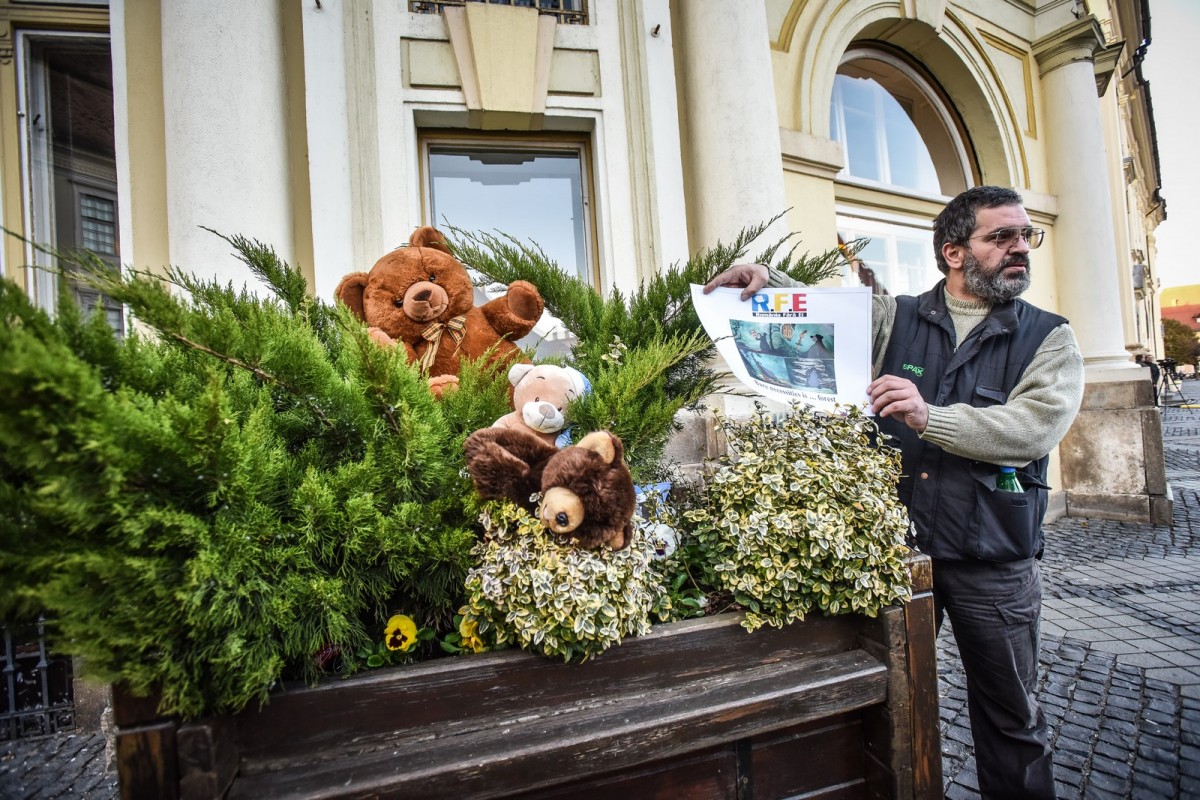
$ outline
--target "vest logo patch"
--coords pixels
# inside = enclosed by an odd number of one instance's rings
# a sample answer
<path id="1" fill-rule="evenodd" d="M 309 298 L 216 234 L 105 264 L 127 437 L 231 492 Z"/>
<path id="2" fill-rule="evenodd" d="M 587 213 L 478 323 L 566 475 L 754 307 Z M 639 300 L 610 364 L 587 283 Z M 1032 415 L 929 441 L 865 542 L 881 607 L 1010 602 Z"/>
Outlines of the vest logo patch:
<path id="1" fill-rule="evenodd" d="M 924 368 L 922 367 L 906 363 L 902 364 L 902 370 L 907 371 L 913 372 L 917 377 L 923 376 Z"/>

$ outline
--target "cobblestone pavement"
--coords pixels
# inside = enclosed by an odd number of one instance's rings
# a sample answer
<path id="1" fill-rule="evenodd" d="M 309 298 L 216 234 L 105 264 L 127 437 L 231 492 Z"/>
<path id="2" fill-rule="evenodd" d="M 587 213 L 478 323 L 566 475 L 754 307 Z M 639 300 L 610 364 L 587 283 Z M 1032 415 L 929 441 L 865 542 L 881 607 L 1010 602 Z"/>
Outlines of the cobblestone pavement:
<path id="1" fill-rule="evenodd" d="M 1043 572 L 1045 592 L 1040 692 L 1051 726 L 1059 798 L 1147 800 L 1163 798 L 1200 798 L 1200 507 L 1200 408 L 1166 407 L 1162 413 L 1166 465 L 1175 500 L 1173 528 L 1066 517 L 1048 525 Z M 0 745 L 0 799 L 51 800 L 76 797 L 107 800 L 118 797 L 117 777 L 107 767 L 102 734 L 57 736 Z M 980 798 L 965 701 L 965 683 L 948 624 L 938 642 L 943 764 L 947 799 L 968 800 Z M 1188 402 L 1200 404 L 1200 381 L 1187 381 L 1181 386 Z"/>
<path id="2" fill-rule="evenodd" d="M 86 798 L 90 800 L 110 800 L 119 796 L 116 772 L 108 769 L 103 733 L 89 734 L 60 734 L 39 739 L 0 743 L 0 798 L 26 800 L 60 798 Z"/>
<path id="3" fill-rule="evenodd" d="M 1200 408 L 1163 407 L 1162 416 L 1165 461 L 1175 500 L 1173 527 L 1063 517 L 1046 526 L 1047 544 L 1043 562 L 1044 598 L 1039 696 L 1051 725 L 1058 798 L 1149 800 L 1163 798 L 1200 798 L 1200 590 Z M 943 766 L 947 799 L 967 800 L 980 798 L 965 699 L 965 682 L 948 624 L 938 640 Z M 1188 404 L 1200 404 L 1200 381 L 1185 381 L 1181 387 Z"/>

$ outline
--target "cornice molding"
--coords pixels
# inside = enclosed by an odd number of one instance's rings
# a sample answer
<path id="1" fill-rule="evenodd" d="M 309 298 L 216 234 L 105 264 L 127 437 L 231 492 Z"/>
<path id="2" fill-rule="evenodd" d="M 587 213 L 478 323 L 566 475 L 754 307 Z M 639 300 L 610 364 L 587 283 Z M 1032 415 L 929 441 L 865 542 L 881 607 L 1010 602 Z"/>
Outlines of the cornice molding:
<path id="1" fill-rule="evenodd" d="M 824 137 L 820 137 L 791 129 L 780 127 L 781 152 L 785 171 L 802 174 L 829 180 L 833 180 L 844 166 L 844 152 L 840 143 Z"/>
<path id="2" fill-rule="evenodd" d="M 1125 43 L 1107 44 L 1101 25 L 1093 15 L 1078 20 L 1034 41 L 1032 47 L 1042 77 L 1060 67 L 1083 61 L 1092 63 L 1096 75 L 1097 93 L 1103 96 Z"/>

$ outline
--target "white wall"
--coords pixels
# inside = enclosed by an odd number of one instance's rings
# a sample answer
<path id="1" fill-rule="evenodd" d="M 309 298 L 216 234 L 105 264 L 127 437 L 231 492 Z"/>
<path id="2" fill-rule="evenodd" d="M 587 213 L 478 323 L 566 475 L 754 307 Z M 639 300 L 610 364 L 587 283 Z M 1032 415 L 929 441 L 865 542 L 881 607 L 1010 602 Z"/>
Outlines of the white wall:
<path id="1" fill-rule="evenodd" d="M 287 144 L 282 32 L 279 6 L 275 3 L 246 3 L 239 0 L 171 0 L 162 4 L 163 70 L 168 218 L 171 264 L 241 286 L 252 280 L 244 265 L 231 256 L 229 245 L 200 226 L 227 234 L 239 234 L 271 244 L 283 259 L 291 261 L 293 236 Z"/>

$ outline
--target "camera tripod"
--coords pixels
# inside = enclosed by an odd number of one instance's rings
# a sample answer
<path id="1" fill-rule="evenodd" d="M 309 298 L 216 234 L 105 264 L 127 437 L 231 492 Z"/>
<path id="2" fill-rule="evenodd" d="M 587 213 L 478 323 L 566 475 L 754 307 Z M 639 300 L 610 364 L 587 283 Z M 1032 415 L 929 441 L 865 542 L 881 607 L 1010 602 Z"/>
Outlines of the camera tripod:
<path id="1" fill-rule="evenodd" d="M 1185 401 L 1179 381 L 1173 368 L 1161 367 L 1158 391 L 1158 399 L 1160 406 L 1179 405 Z"/>

